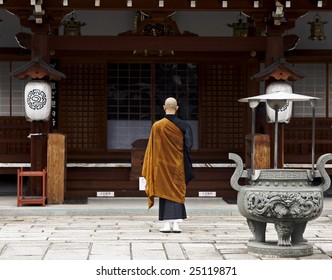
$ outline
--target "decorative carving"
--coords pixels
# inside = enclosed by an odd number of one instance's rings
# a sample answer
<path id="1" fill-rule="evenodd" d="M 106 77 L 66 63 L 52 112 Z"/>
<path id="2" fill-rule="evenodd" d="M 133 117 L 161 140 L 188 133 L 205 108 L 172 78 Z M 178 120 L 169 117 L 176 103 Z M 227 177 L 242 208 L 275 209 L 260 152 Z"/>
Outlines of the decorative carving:
<path id="1" fill-rule="evenodd" d="M 290 246 L 291 244 L 291 240 L 290 242 L 292 232 L 293 232 L 294 227 L 294 223 L 290 221 L 291 222 L 278 221 L 278 220 L 274 223 L 278 236 L 278 243 L 276 243 L 280 246 Z"/>
<path id="2" fill-rule="evenodd" d="M 139 11 L 136 13 L 135 20 L 135 31 L 128 31 L 118 34 L 121 35 L 127 35 L 150 36 L 196 36 L 198 35 L 187 31 L 181 33 L 174 18 L 173 20 L 174 11 L 169 11 L 150 11 L 149 12 Z"/>
<path id="3" fill-rule="evenodd" d="M 265 171 L 267 170 L 262 170 L 260 175 L 259 180 L 267 180 L 271 181 L 276 180 L 308 180 L 308 176 L 306 170 L 300 171 L 302 170 L 287 170 L 283 169 L 284 170 L 273 170 Z"/>
<path id="4" fill-rule="evenodd" d="M 244 203 L 245 208 L 251 215 L 255 216 L 280 219 L 281 218 L 290 218 L 311 219 L 317 217 L 321 211 L 323 203 L 322 201 L 323 197 L 321 192 L 296 192 L 298 191 L 290 192 L 279 192 L 275 191 L 267 192 L 261 192 L 257 191 L 253 192 L 248 191 L 245 196 Z"/>

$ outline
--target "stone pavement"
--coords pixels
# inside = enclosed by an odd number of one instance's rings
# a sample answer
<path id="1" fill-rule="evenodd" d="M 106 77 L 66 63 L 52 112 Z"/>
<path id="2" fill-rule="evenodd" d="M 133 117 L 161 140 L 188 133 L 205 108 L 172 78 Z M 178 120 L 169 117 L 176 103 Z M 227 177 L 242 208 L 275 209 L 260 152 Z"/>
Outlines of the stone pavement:
<path id="1" fill-rule="evenodd" d="M 188 198 L 186 203 L 188 218 L 181 225 L 183 233 L 160 233 L 159 228 L 163 226 L 158 220 L 158 200 L 152 209 L 147 210 L 147 200 L 143 198 L 90 198 L 87 204 L 71 204 L 36 206 L 26 206 L 16 207 L 16 197 L 0 197 L 0 260 L 247 260 L 268 259 L 248 254 L 246 244 L 252 236 L 245 219 L 239 213 L 235 204 L 229 204 L 220 198 Z M 332 197 L 324 198 L 324 209 L 322 214 L 319 218 L 308 223 L 304 236 L 314 247 L 314 254 L 300 259 L 311 259 L 332 260 Z M 277 240 L 273 224 L 268 224 L 267 231 L 267 240 Z"/>

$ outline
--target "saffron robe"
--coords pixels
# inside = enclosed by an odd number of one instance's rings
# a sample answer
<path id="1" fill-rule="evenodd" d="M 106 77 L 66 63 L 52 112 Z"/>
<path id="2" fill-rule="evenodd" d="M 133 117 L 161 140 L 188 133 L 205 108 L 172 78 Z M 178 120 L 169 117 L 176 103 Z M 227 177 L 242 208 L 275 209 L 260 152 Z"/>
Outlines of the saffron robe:
<path id="1" fill-rule="evenodd" d="M 183 133 L 176 125 L 166 118 L 163 119 L 155 123 L 152 127 L 150 136 L 144 157 L 144 161 L 142 171 L 142 175 L 146 180 L 146 187 L 145 191 L 148 197 L 148 207 L 151 208 L 154 204 L 154 197 L 158 197 L 184 204 L 186 191 L 186 185 L 184 163 L 184 144 Z"/>

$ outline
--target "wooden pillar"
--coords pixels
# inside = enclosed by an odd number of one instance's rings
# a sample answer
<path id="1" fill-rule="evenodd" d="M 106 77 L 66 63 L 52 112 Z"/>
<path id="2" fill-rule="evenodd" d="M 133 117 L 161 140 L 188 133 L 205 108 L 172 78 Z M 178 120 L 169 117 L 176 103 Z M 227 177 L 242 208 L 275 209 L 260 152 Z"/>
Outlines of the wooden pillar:
<path id="1" fill-rule="evenodd" d="M 50 57 L 49 52 L 49 47 L 48 30 L 42 30 L 44 29 L 36 31 L 32 34 L 31 47 L 31 57 L 33 58 L 38 56 L 42 56 L 45 62 L 49 62 Z"/>
<path id="2" fill-rule="evenodd" d="M 31 149 L 30 155 L 31 169 L 33 171 L 38 171 L 42 170 L 47 167 L 47 135 L 51 130 L 51 126 L 50 122 L 39 122 L 33 121 L 31 124 L 31 134 L 40 134 L 42 135 L 31 136 Z M 32 59 L 35 57 L 42 56 L 45 62 L 49 62 L 49 50 L 48 37 L 46 27 L 45 30 L 39 30 L 33 33 L 31 40 L 31 55 Z M 41 192 L 42 186 L 40 180 L 34 179 L 30 184 L 29 191 L 31 195 L 37 195 Z"/>
<path id="3" fill-rule="evenodd" d="M 277 35 L 273 36 L 268 36 L 266 39 L 266 46 L 265 61 L 266 67 L 274 62 L 274 58 L 280 58 L 284 57 L 284 38 L 280 35 Z"/>

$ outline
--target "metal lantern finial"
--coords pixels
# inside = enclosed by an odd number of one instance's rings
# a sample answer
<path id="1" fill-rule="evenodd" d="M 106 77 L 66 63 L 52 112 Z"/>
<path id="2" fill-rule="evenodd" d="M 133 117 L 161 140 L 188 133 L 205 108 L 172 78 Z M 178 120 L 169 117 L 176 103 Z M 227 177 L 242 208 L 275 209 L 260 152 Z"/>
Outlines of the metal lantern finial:
<path id="1" fill-rule="evenodd" d="M 311 25 L 310 31 L 310 35 L 308 38 L 308 39 L 313 40 L 326 40 L 326 37 L 324 33 L 324 25 L 329 22 L 325 21 L 321 21 L 320 17 L 318 14 L 314 17 L 314 21 L 310 22 L 307 23 Z"/>

